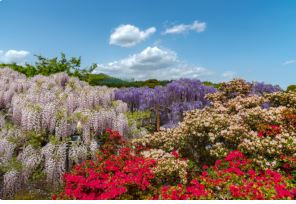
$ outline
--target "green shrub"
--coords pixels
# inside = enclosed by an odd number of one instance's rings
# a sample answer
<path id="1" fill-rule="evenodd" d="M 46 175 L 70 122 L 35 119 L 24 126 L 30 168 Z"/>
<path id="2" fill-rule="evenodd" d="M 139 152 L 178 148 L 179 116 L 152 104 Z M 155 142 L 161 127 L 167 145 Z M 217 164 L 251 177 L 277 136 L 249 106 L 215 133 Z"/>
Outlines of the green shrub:
<path id="1" fill-rule="evenodd" d="M 290 91 L 295 92 L 296 90 L 296 85 L 290 85 L 287 87 L 287 91 Z"/>

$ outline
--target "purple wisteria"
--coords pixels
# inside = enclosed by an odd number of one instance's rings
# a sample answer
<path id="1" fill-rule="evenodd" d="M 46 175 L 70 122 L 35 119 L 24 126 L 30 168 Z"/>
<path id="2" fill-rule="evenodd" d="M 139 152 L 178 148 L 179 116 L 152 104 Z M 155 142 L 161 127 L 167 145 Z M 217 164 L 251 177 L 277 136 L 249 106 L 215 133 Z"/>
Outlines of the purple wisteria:
<path id="1" fill-rule="evenodd" d="M 270 93 L 277 92 L 282 90 L 278 85 L 266 84 L 263 82 L 254 82 L 252 85 L 251 94 L 262 95 L 265 93 Z"/>
<path id="2" fill-rule="evenodd" d="M 143 110 L 150 110 L 154 112 L 156 121 L 156 130 L 158 131 L 161 125 L 165 127 L 171 127 L 175 126 L 178 122 L 182 120 L 183 112 L 194 109 L 202 108 L 205 106 L 209 105 L 209 101 L 205 98 L 206 94 L 216 92 L 215 88 L 206 86 L 202 84 L 199 80 L 183 79 L 179 79 L 181 80 L 176 80 L 170 83 L 165 86 L 158 86 L 153 89 L 148 87 L 120 89 L 116 91 L 115 96 L 116 100 L 121 100 L 127 103 L 129 106 L 130 111 Z"/>

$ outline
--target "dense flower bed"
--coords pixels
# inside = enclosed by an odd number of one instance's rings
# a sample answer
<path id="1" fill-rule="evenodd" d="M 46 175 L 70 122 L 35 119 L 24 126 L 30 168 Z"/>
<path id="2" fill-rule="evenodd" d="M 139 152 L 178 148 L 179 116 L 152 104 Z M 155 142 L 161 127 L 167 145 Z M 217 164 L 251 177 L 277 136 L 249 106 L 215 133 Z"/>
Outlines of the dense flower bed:
<path id="1" fill-rule="evenodd" d="M 71 173 L 65 174 L 65 190 L 58 196 L 53 194 L 53 199 L 155 199 L 228 199 L 294 199 L 296 196 L 296 186 L 292 182 L 292 176 L 279 173 L 270 169 L 262 170 L 255 169 L 252 160 L 246 158 L 244 154 L 237 150 L 230 152 L 223 160 L 217 160 L 213 166 L 208 166 L 204 165 L 201 172 L 197 172 L 192 175 L 184 175 L 189 180 L 182 183 L 178 183 L 168 180 L 164 182 L 158 174 L 154 174 L 154 170 L 158 168 L 158 163 L 165 159 L 180 159 L 180 155 L 176 151 L 172 152 L 172 156 L 165 156 L 160 159 L 155 159 L 147 158 L 147 153 L 143 153 L 146 157 L 140 156 L 143 149 L 139 148 L 133 150 L 123 141 L 118 132 L 106 130 L 106 139 L 99 152 L 95 161 L 87 161 L 79 165 L 75 166 Z"/>
<path id="2" fill-rule="evenodd" d="M 254 160 L 254 164 L 263 169 L 267 169 L 282 170 L 286 162 L 282 160 L 283 156 L 295 160 L 296 157 L 295 104 L 296 93 L 277 92 L 263 95 L 264 96 L 253 95 L 249 84 L 241 80 L 236 80 L 222 85 L 221 91 L 207 96 L 212 101 L 212 106 L 199 110 L 195 110 L 187 112 L 183 122 L 181 122 L 177 128 L 151 134 L 134 140 L 134 144 L 156 149 L 160 149 L 166 152 L 174 150 L 178 150 L 185 156 L 195 161 L 201 165 L 206 164 L 212 164 L 216 159 L 220 159 L 224 157 L 230 152 L 237 149 L 241 151 Z M 291 164 L 291 171 L 295 171 L 295 164 Z"/>
<path id="3" fill-rule="evenodd" d="M 20 189 L 30 189 L 37 172 L 39 178 L 44 177 L 40 180 L 47 181 L 41 185 L 56 189 L 62 182 L 62 177 L 65 172 L 70 170 L 73 165 L 94 156 L 97 149 L 97 142 L 94 138 L 101 134 L 107 128 L 112 128 L 123 134 L 127 137 L 141 135 L 141 130 L 137 130 L 135 122 L 126 118 L 127 105 L 121 101 L 114 100 L 114 89 L 101 86 L 94 87 L 74 77 L 70 77 L 65 73 L 59 73 L 48 76 L 39 75 L 29 78 L 24 75 L 7 68 L 0 68 L 0 187 L 0 198 L 12 197 Z"/>
<path id="4" fill-rule="evenodd" d="M 243 80 L 234 80 L 227 83 L 222 83 L 217 92 L 207 88 L 199 82 L 192 80 L 181 80 L 172 82 L 165 87 L 133 89 L 132 93 L 124 89 L 121 96 L 130 104 L 115 100 L 115 90 L 104 87 L 91 87 L 85 83 L 61 73 L 49 76 L 37 76 L 28 78 L 9 69 L 1 69 L 0 77 L 0 198 L 21 198 L 22 194 L 30 198 L 34 195 L 45 197 L 62 188 L 61 192 L 54 194 L 53 199 L 295 199 L 296 175 L 296 92 L 282 92 L 279 87 L 260 83 L 248 83 Z M 145 128 L 154 123 L 160 129 L 160 119 L 171 119 L 173 111 L 177 113 L 176 127 L 168 126 L 160 131 L 148 134 Z M 190 109 L 185 115 L 180 114 Z M 161 100 L 162 107 L 158 106 Z"/>
<path id="5" fill-rule="evenodd" d="M 100 149 L 97 156 L 97 160 L 93 161 L 86 161 L 81 164 L 74 167 L 71 173 L 67 173 L 64 175 L 65 181 L 65 191 L 61 194 L 61 198 L 89 199 L 144 199 L 149 191 L 148 189 L 151 185 L 151 180 L 155 177 L 152 169 L 155 164 L 155 160 L 151 159 L 147 159 L 141 156 L 135 151 L 125 145 L 122 137 L 116 132 L 107 129 L 106 134 L 106 139 Z"/>

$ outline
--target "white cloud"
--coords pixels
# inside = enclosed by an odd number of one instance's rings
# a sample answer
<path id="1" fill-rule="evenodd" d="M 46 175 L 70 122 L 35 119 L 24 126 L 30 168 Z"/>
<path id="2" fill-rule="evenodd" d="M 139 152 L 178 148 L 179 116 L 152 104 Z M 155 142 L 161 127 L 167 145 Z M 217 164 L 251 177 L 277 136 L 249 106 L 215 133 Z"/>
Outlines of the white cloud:
<path id="1" fill-rule="evenodd" d="M 126 25 L 121 25 L 114 30 L 110 37 L 109 44 L 113 45 L 117 45 L 123 47 L 131 47 L 146 39 L 154 33 L 156 32 L 156 28 L 155 27 L 151 27 L 147 29 L 142 31 L 137 27 L 136 27 L 133 25 L 128 24 Z"/>
<path id="2" fill-rule="evenodd" d="M 152 47 L 148 47 L 141 52 L 120 60 L 119 61 L 115 61 L 105 64 L 98 65 L 98 69 L 94 72 L 98 73 L 102 72 L 110 75 L 121 78 L 133 78 L 137 80 L 143 80 L 152 78 L 161 79 L 161 80 L 166 79 L 191 78 L 198 78 L 202 76 L 209 75 L 212 73 L 209 70 L 203 67 L 197 66 L 192 66 L 182 62 L 178 59 L 177 54 L 173 51 L 166 49 L 162 49 L 156 46 Z"/>
<path id="3" fill-rule="evenodd" d="M 295 64 L 296 62 L 296 60 L 288 60 L 284 62 L 283 65 Z"/>
<path id="4" fill-rule="evenodd" d="M 235 74 L 235 72 L 231 71 L 224 71 L 226 72 L 222 73 L 222 77 L 226 78 L 230 78 L 230 79 L 234 78 Z"/>
<path id="5" fill-rule="evenodd" d="M 9 50 L 5 52 L 4 51 L 0 51 L 0 62 L 9 63 L 15 63 L 19 64 L 24 63 L 25 59 L 27 58 L 30 53 L 30 52 L 23 50 L 18 50 L 20 51 L 14 50 Z"/>
<path id="6" fill-rule="evenodd" d="M 163 33 L 164 34 L 178 34 L 186 32 L 192 30 L 192 31 L 201 32 L 205 31 L 207 24 L 204 22 L 195 21 L 191 24 L 181 24 L 170 27 L 166 29 Z"/>

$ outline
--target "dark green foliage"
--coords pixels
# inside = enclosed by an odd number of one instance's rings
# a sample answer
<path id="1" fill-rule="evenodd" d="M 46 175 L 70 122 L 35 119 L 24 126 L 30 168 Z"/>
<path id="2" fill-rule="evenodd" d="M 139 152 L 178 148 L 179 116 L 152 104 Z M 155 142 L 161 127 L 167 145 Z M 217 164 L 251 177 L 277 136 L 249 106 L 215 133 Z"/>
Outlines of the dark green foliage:
<path id="1" fill-rule="evenodd" d="M 65 72 L 69 74 L 73 73 L 74 72 L 78 69 L 79 69 L 81 63 L 81 59 L 80 57 L 78 58 L 73 57 L 69 60 L 67 60 L 65 55 L 63 52 L 61 55 L 61 59 L 58 59 L 57 57 L 49 59 L 47 58 L 45 58 L 39 55 L 34 55 L 37 57 L 37 61 L 35 65 L 36 69 L 37 69 L 38 73 L 43 75 L 48 76 L 48 75 L 60 72 Z"/>
<path id="2" fill-rule="evenodd" d="M 2 171 L 3 172 L 7 172 L 13 170 L 19 171 L 19 172 L 21 171 L 23 167 L 22 168 L 22 164 L 19 160 L 18 161 L 16 157 L 12 157 L 8 163 L 7 165 L 1 165 L 0 168 L 0 175 Z"/>
<path id="3" fill-rule="evenodd" d="M 296 85 L 290 85 L 287 87 L 287 91 L 290 91 L 295 92 L 296 90 Z"/>
<path id="4" fill-rule="evenodd" d="M 51 198 L 50 194 L 45 196 L 46 195 L 44 195 L 37 191 L 32 191 L 34 192 L 27 190 L 20 190 L 22 191 L 18 191 L 14 197 L 13 200 L 51 200 Z"/>
<path id="5" fill-rule="evenodd" d="M 44 200 L 51 199 L 52 189 L 47 186 L 46 181 L 46 174 L 44 173 L 42 165 L 40 165 L 34 172 L 30 177 L 28 181 L 24 187 L 14 195 L 13 199 L 16 200 Z"/>
<path id="6" fill-rule="evenodd" d="M 54 57 L 56 58 L 46 58 L 39 55 L 35 55 L 37 59 L 35 65 L 26 64 L 23 66 L 15 64 L 16 63 L 10 64 L 0 64 L 0 68 L 3 67 L 9 67 L 14 70 L 24 74 L 28 77 L 32 77 L 39 74 L 47 76 L 53 74 L 61 72 L 65 72 L 71 76 L 77 77 L 81 80 L 88 82 L 91 86 L 105 85 L 109 87 L 115 87 L 119 88 L 124 87 L 140 87 L 147 86 L 153 88 L 156 86 L 164 86 L 171 81 L 159 81 L 155 79 L 151 79 L 144 81 L 127 81 L 112 77 L 102 73 L 98 74 L 91 73 L 98 67 L 94 64 L 88 68 L 82 69 L 80 68 L 81 64 L 81 58 L 72 57 L 68 60 L 63 52 L 60 58 Z"/>
<path id="7" fill-rule="evenodd" d="M 207 81 L 202 82 L 203 85 L 214 87 L 214 88 L 218 89 L 222 86 L 221 85 L 220 83 L 214 83 Z"/>
<path id="8" fill-rule="evenodd" d="M 52 58 L 46 58 L 40 55 L 35 55 L 36 59 L 35 65 L 27 64 L 23 66 L 15 64 L 0 64 L 0 68 L 3 67 L 9 67 L 16 71 L 24 74 L 28 77 L 32 77 L 39 74 L 47 76 L 53 74 L 61 72 L 65 72 L 71 76 L 77 77 L 81 80 L 88 82 L 91 86 L 105 85 L 109 87 L 115 87 L 119 88 L 126 87 L 142 87 L 146 86 L 152 88 L 159 86 L 164 86 L 172 81 L 164 80 L 160 81 L 156 79 L 149 79 L 145 81 L 129 81 L 116 78 L 101 73 L 97 74 L 92 73 L 98 66 L 94 64 L 87 68 L 81 69 L 81 57 L 74 57 L 67 59 L 65 54 L 62 52 L 60 58 L 56 57 Z M 212 86 L 218 88 L 221 84 L 216 84 L 209 82 L 204 82 L 205 85 Z"/>
<path id="9" fill-rule="evenodd" d="M 24 74 L 28 77 L 32 77 L 39 74 L 47 76 L 53 74 L 61 72 L 66 72 L 67 74 L 81 78 L 86 78 L 86 75 L 92 71 L 96 68 L 96 65 L 92 65 L 89 69 L 80 69 L 81 63 L 81 58 L 79 57 L 80 58 L 73 57 L 69 59 L 67 59 L 64 53 L 61 53 L 61 57 L 59 59 L 58 57 L 52 58 L 46 58 L 40 55 L 34 55 L 37 59 L 35 65 L 26 64 L 23 66 L 15 64 L 16 63 L 10 64 L 0 64 L 0 67 L 9 67 L 16 71 L 17 71 Z"/>
<path id="10" fill-rule="evenodd" d="M 28 143 L 32 145 L 32 147 L 37 149 L 38 148 L 42 147 L 43 145 L 47 143 L 47 135 L 45 134 L 39 133 L 33 132 L 35 131 L 31 131 L 27 133 Z"/>
<path id="11" fill-rule="evenodd" d="M 26 64 L 25 66 L 21 66 L 14 63 L 12 64 L 0 64 L 0 67 L 8 67 L 14 70 L 24 74 L 28 77 L 32 77 L 38 74 L 38 72 L 36 68 L 37 67 L 31 66 L 33 65 Z"/>
<path id="12" fill-rule="evenodd" d="M 152 132 L 155 130 L 155 126 L 154 124 L 155 122 L 153 117 L 153 113 L 150 111 L 136 111 L 134 112 L 127 112 L 126 115 L 128 119 L 129 124 L 130 126 L 132 122 L 135 121 L 136 123 L 137 128 L 139 128 L 143 127 L 150 132 Z"/>

